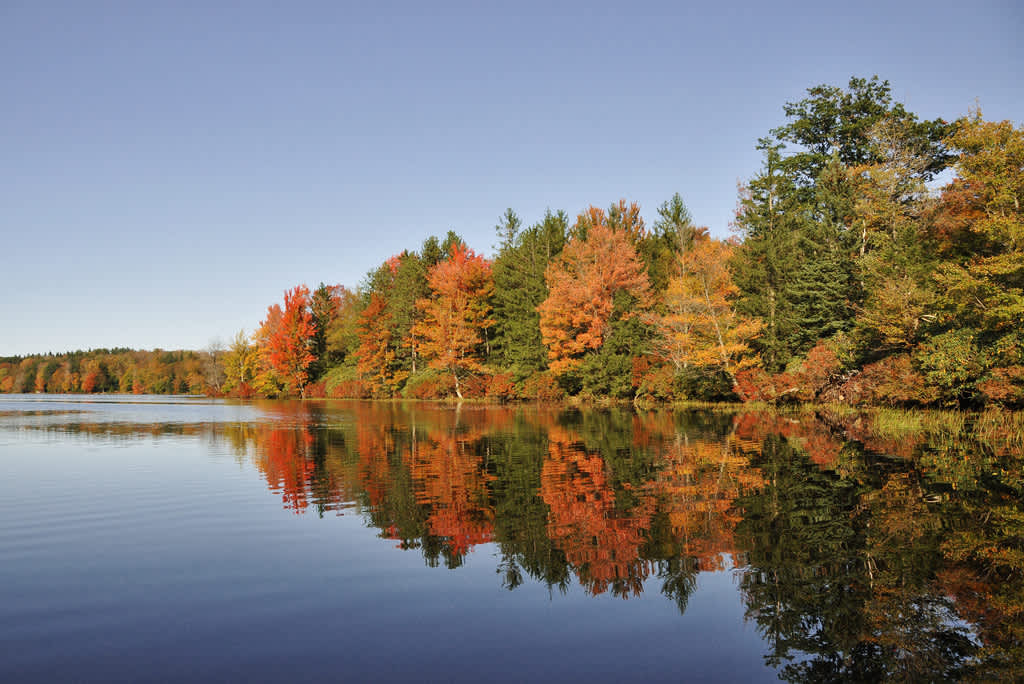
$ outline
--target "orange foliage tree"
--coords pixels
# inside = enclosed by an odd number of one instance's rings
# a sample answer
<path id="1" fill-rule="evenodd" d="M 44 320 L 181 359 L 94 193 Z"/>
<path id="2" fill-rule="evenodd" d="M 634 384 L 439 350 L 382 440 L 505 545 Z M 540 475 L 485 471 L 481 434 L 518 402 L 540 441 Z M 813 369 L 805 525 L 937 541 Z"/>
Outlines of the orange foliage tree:
<path id="1" fill-rule="evenodd" d="M 659 340 L 655 347 L 662 357 L 673 363 L 678 371 L 689 366 L 725 371 L 738 393 L 743 394 L 735 378 L 735 372 L 756 363 L 756 357 L 747 344 L 760 333 L 760 321 L 740 315 L 731 302 L 739 292 L 728 269 L 728 263 L 733 251 L 732 244 L 711 238 L 705 233 L 697 233 L 691 246 L 679 258 L 679 274 L 670 279 L 664 298 L 665 314 L 649 316 L 659 333 Z"/>
<path id="2" fill-rule="evenodd" d="M 428 360 L 429 367 L 451 373 L 456 393 L 461 400 L 460 379 L 469 373 L 484 371 L 479 348 L 484 344 L 484 332 L 492 326 L 490 299 L 494 289 L 491 263 L 462 244 L 455 244 L 449 259 L 436 263 L 426 276 L 433 295 L 418 301 L 416 305 L 424 317 L 413 326 L 412 331 L 420 355 Z"/>
<path id="3" fill-rule="evenodd" d="M 542 339 L 547 347 L 551 372 L 562 374 L 578 366 L 586 352 L 600 349 L 608 333 L 617 294 L 625 293 L 633 297 L 641 309 L 649 303 L 649 280 L 627 230 L 614 230 L 602 210 L 591 207 L 578 217 L 573 237 L 559 257 L 548 266 L 545 274 L 550 296 L 538 307 Z"/>
<path id="4" fill-rule="evenodd" d="M 357 326 L 359 345 L 356 352 L 358 373 L 363 380 L 376 395 L 388 389 L 394 389 L 404 377 L 396 377 L 391 367 L 395 357 L 395 353 L 391 344 L 392 340 L 390 317 L 387 308 L 387 299 L 377 294 L 373 294 L 367 306 L 359 316 Z"/>
<path id="5" fill-rule="evenodd" d="M 257 334 L 261 357 L 265 365 L 280 381 L 288 393 L 298 393 L 304 397 L 308 376 L 308 367 L 316 359 L 310 348 L 315 331 L 315 327 L 310 309 L 310 295 L 308 287 L 301 285 L 284 292 L 284 309 L 275 304 L 268 308 L 267 318 L 263 321 Z"/>

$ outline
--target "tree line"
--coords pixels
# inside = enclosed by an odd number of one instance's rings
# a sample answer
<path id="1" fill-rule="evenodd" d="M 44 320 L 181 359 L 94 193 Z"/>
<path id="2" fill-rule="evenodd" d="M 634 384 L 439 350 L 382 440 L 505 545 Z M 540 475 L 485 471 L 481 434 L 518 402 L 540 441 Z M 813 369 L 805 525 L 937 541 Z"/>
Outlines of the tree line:
<path id="1" fill-rule="evenodd" d="M 212 347 L 202 351 L 167 351 L 163 350 L 139 351 L 125 348 L 89 350 L 65 353 L 0 358 L 0 393 L 77 393 L 222 394 L 224 376 L 220 357 L 224 351 Z"/>
<path id="2" fill-rule="evenodd" d="M 353 289 L 342 286 L 294 287 L 272 306 L 252 336 L 241 331 L 224 354 L 212 354 L 224 376 L 214 391 L 242 396 L 289 396 L 534 399 L 609 398 L 639 401 L 707 400 L 808 401 L 947 406 L 1024 405 L 1024 216 L 1024 130 L 1008 122 L 985 121 L 978 110 L 956 121 L 922 120 L 893 100 L 887 80 L 852 78 L 846 87 L 822 85 L 807 89 L 807 98 L 784 105 L 785 122 L 758 141 L 763 167 L 741 187 L 733 236 L 722 241 L 696 225 L 679 193 L 657 208 L 657 218 L 647 226 L 636 203 L 620 200 L 605 209 L 590 205 L 572 220 L 564 211 L 550 211 L 529 227 L 509 208 L 496 225 L 499 244 L 493 260 L 476 253 L 454 232 L 388 258 Z"/>

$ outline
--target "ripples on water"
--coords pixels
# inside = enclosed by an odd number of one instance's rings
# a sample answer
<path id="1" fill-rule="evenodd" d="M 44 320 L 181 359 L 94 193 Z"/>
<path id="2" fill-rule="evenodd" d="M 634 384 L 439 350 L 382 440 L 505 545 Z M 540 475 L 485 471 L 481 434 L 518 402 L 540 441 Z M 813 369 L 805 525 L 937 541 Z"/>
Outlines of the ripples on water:
<path id="1" fill-rule="evenodd" d="M 379 403 L 227 402 L 196 397 L 0 395 L 0 637 L 0 680 L 276 680 L 301 678 L 470 681 L 574 680 L 851 681 L 1022 677 L 1024 519 L 1019 431 L 930 418 L 912 428 L 857 416 L 598 411 Z"/>

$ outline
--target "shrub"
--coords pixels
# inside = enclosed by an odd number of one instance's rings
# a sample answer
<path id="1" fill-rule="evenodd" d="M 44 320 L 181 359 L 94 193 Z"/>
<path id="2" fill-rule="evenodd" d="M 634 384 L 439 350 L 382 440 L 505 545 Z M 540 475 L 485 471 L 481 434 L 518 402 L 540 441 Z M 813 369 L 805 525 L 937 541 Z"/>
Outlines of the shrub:
<path id="1" fill-rule="evenodd" d="M 877 403 L 893 405 L 918 404 L 930 404 L 938 398 L 938 393 L 934 388 L 929 386 L 924 375 L 915 369 L 911 358 L 905 354 L 886 358 L 875 363 L 865 366 L 861 372 L 850 379 L 840 388 L 840 394 L 844 401 L 854 404 L 869 403 Z"/>
<path id="2" fill-rule="evenodd" d="M 736 375 L 737 383 L 745 401 L 756 401 L 772 403 L 793 402 L 799 400 L 800 384 L 796 377 L 786 372 L 771 375 L 759 367 L 740 371 Z"/>
<path id="3" fill-rule="evenodd" d="M 325 396 L 329 398 L 347 399 L 352 398 L 368 398 L 370 394 L 369 388 L 362 382 L 357 371 L 354 366 L 339 366 L 329 370 L 323 381 Z"/>
<path id="4" fill-rule="evenodd" d="M 450 374 L 429 369 L 411 376 L 407 379 L 402 395 L 411 399 L 440 399 L 455 396 L 454 380 Z"/>
<path id="5" fill-rule="evenodd" d="M 565 394 L 556 377 L 548 371 L 543 372 L 536 372 L 524 379 L 519 390 L 519 394 L 522 398 L 543 401 L 558 401 L 565 398 Z"/>
<path id="6" fill-rule="evenodd" d="M 518 394 L 513 374 L 509 372 L 503 372 L 490 376 L 485 395 L 489 398 L 505 401 L 512 400 L 518 398 Z"/>

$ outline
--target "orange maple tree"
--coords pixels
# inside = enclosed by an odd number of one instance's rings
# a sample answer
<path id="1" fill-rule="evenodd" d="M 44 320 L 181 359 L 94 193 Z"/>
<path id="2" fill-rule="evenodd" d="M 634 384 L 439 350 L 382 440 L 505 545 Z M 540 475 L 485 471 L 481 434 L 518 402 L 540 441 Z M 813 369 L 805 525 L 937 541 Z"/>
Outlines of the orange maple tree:
<path id="1" fill-rule="evenodd" d="M 394 388 L 404 377 L 396 377 L 392 365 L 396 354 L 392 345 L 392 334 L 391 317 L 388 312 L 387 300 L 374 292 L 371 297 L 368 305 L 359 316 L 357 326 L 359 345 L 356 355 L 357 359 L 357 369 L 361 377 L 374 393 L 378 394 Z"/>
<path id="2" fill-rule="evenodd" d="M 489 301 L 494 289 L 491 263 L 462 244 L 455 244 L 449 259 L 438 263 L 430 269 L 426 276 L 433 295 L 416 302 L 424 317 L 413 326 L 412 331 L 420 355 L 427 359 L 429 367 L 451 373 L 457 396 L 462 399 L 460 381 L 467 373 L 484 371 L 480 350 L 486 330 L 494 325 Z"/>
<path id="3" fill-rule="evenodd" d="M 615 295 L 621 292 L 635 297 L 637 308 L 646 307 L 649 299 L 649 280 L 643 264 L 638 257 L 629 230 L 613 230 L 602 210 L 591 207 L 577 218 L 577 228 L 585 226 L 585 238 L 578 234 L 571 239 L 560 256 L 548 266 L 545 276 L 550 296 L 538 307 L 542 339 L 548 348 L 549 366 L 553 373 L 562 374 L 578 366 L 586 352 L 600 349 L 606 339 L 615 306 Z"/>

